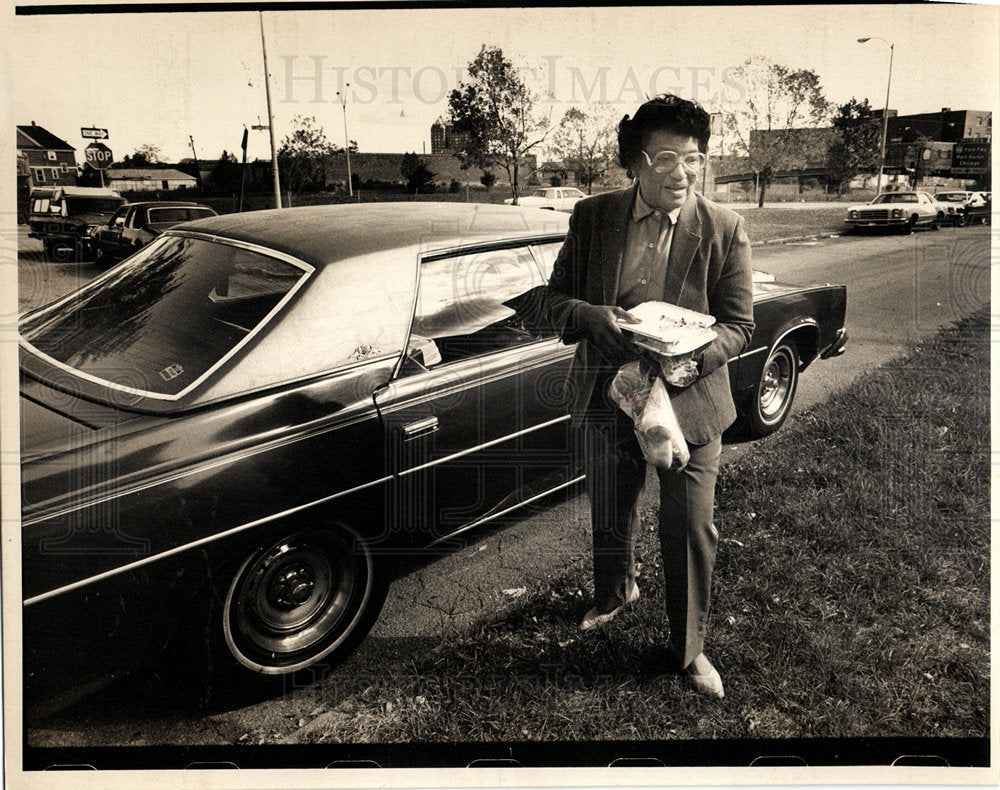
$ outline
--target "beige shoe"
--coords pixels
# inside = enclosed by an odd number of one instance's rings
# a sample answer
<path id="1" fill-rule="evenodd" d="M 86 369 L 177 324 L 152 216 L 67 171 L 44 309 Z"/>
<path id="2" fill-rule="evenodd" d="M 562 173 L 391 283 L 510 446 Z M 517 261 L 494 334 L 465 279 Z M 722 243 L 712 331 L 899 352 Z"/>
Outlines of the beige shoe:
<path id="1" fill-rule="evenodd" d="M 698 656 L 683 671 L 687 681 L 695 692 L 718 699 L 722 699 L 725 695 L 723 684 L 719 673 L 703 653 Z"/>
<path id="2" fill-rule="evenodd" d="M 622 605 L 607 613 L 599 613 L 595 607 L 588 611 L 580 623 L 580 629 L 585 631 L 608 622 L 621 612 L 625 605 Z M 640 598 L 640 593 L 637 584 L 634 584 L 629 592 L 626 600 L 626 604 L 633 603 Z"/>

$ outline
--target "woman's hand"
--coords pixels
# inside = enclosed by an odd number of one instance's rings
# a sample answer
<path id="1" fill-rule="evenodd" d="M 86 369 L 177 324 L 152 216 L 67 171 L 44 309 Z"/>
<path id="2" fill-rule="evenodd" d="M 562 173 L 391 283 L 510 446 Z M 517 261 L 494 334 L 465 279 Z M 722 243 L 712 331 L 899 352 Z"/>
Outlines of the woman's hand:
<path id="1" fill-rule="evenodd" d="M 601 353 L 610 358 L 634 355 L 635 349 L 622 333 L 619 323 L 635 324 L 640 322 L 621 307 L 604 305 L 595 305 L 584 303 L 577 309 L 576 318 L 579 328 Z"/>

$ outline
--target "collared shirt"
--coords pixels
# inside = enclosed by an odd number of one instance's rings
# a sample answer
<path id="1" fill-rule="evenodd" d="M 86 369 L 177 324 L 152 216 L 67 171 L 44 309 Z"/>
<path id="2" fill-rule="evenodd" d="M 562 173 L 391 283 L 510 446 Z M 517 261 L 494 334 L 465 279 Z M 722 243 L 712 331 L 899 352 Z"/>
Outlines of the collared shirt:
<path id="1" fill-rule="evenodd" d="M 617 304 L 626 309 L 630 309 L 646 301 L 663 299 L 666 280 L 667 264 L 672 242 L 673 230 L 681 210 L 680 206 L 668 213 L 650 206 L 642 198 L 640 191 L 637 187 L 630 221 L 627 228 L 617 299 Z"/>

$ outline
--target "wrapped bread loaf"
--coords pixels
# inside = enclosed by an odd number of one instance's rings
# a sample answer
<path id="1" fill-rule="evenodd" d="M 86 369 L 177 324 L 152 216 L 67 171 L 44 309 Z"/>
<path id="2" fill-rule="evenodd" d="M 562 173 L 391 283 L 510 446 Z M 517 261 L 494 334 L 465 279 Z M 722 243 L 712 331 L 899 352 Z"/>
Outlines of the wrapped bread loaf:
<path id="1" fill-rule="evenodd" d="M 683 469 L 690 457 L 690 453 L 678 423 L 665 386 L 661 378 L 646 371 L 638 360 L 626 364 L 620 368 L 610 386 L 610 393 L 620 408 L 633 419 L 637 439 L 646 461 L 664 469 Z"/>

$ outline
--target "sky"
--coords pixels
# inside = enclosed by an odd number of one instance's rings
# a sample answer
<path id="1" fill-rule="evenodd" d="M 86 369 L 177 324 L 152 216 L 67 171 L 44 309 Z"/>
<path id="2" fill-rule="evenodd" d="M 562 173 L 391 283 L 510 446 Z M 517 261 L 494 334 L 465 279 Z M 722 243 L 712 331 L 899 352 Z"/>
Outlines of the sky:
<path id="1" fill-rule="evenodd" d="M 837 104 L 867 97 L 874 109 L 884 106 L 891 42 L 894 46 L 890 106 L 905 114 L 952 109 L 996 109 L 1000 87 L 1000 12 L 992 5 L 807 6 L 542 8 L 268 11 L 263 14 L 277 142 L 292 130 L 296 115 L 312 116 L 336 145 L 344 142 L 344 111 L 337 90 L 346 96 L 347 135 L 365 152 L 430 151 L 429 126 L 447 113 L 447 97 L 483 44 L 499 46 L 543 98 L 539 109 L 557 121 L 568 108 L 603 100 L 630 114 L 648 93 L 675 92 L 717 111 L 740 96 L 730 72 L 749 56 L 763 55 L 788 66 L 815 70 L 827 99 Z M 8 44 L 10 110 L 17 124 L 37 123 L 76 147 L 82 162 L 81 127 L 107 128 L 116 160 L 145 144 L 157 146 L 167 162 L 196 153 L 200 159 L 216 159 L 224 149 L 238 154 L 244 126 L 267 124 L 260 18 L 253 10 L 205 12 L 17 15 Z M 270 158 L 267 132 L 250 131 L 248 158 Z"/>

